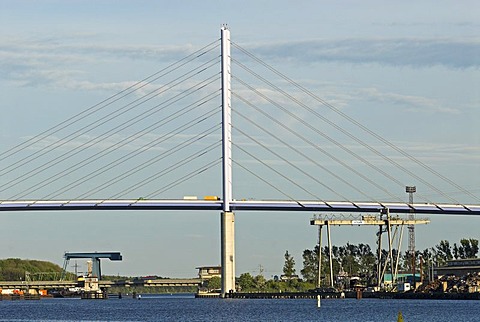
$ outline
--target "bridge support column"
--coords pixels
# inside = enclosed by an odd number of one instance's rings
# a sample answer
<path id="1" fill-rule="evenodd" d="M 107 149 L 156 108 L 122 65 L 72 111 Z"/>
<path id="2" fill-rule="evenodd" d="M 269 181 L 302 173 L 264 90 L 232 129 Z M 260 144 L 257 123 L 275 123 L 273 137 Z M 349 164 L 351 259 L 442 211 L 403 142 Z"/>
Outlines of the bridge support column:
<path id="1" fill-rule="evenodd" d="M 221 294 L 225 298 L 227 293 L 235 291 L 235 245 L 234 241 L 235 237 L 234 230 L 234 224 L 235 220 L 233 212 L 225 212 L 227 211 L 221 213 L 221 262 L 222 284 Z"/>
<path id="2" fill-rule="evenodd" d="M 92 274 L 93 276 L 97 276 L 100 281 L 101 277 L 101 269 L 100 258 L 93 258 L 91 259 L 92 263 Z"/>

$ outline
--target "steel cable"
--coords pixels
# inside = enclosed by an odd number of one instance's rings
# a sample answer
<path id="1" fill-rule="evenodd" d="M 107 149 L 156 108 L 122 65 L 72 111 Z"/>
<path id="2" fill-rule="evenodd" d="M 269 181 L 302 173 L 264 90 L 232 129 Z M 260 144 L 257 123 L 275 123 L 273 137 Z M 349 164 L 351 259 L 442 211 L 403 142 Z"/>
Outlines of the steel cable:
<path id="1" fill-rule="evenodd" d="M 440 173 L 423 162 L 408 153 L 399 147 L 392 143 L 340 110 L 332 104 L 324 100 L 301 85 L 291 79 L 246 50 L 232 41 L 232 45 L 257 62 L 272 72 L 285 80 L 289 83 L 296 87 L 309 96 L 339 115 L 344 118 L 370 135 L 393 149 L 428 171 L 454 187 L 463 193 L 470 196 L 476 200 L 480 200 L 480 198 L 476 196 L 453 181 Z M 440 191 L 439 194 L 452 200 L 452 198 Z"/>
<path id="2" fill-rule="evenodd" d="M 380 190 L 395 198 L 398 198 L 392 194 L 385 188 L 379 185 L 368 177 L 344 162 L 337 157 L 323 149 L 315 145 L 317 150 L 318 150 L 336 162 L 354 173 Z M 268 101 L 278 108 L 285 112 L 305 126 L 324 137 L 329 137 L 308 123 L 289 111 L 285 108 L 279 104 L 278 104 L 259 92 L 255 89 L 241 80 L 236 76 L 235 79 L 255 93 Z M 294 131 L 287 127 L 283 124 L 266 113 L 258 109 L 256 110 L 260 111 L 264 115 L 279 125 L 283 127 L 293 134 L 296 135 Z M 365 159 L 352 151 L 351 150 L 351 154 L 361 161 Z M 235 96 L 241 99 L 246 103 L 253 107 L 253 106 L 243 99 L 234 93 Z M 368 165 L 369 162 L 365 160 Z"/>
<path id="3" fill-rule="evenodd" d="M 218 147 L 221 141 L 217 141 L 210 145 L 208 148 L 201 150 L 194 154 L 192 154 L 187 158 L 183 159 L 183 160 L 172 165 L 164 169 L 160 172 L 152 176 L 133 185 L 110 197 L 110 199 L 114 199 L 119 197 L 124 194 L 129 193 L 137 189 L 141 186 L 145 185 L 157 179 L 162 177 L 171 172 L 191 162 L 200 157 L 206 155 L 210 151 Z M 157 191 L 153 192 L 146 197 L 148 197 L 157 193 L 158 189 Z"/>
<path id="4" fill-rule="evenodd" d="M 12 164 L 0 170 L 3 174 L 3 175 L 15 170 L 22 166 L 27 164 L 38 158 L 51 152 L 71 142 L 75 139 L 109 122 L 130 111 L 144 103 L 173 88 L 216 65 L 211 63 L 219 58 L 217 57 L 178 77 L 161 87 L 156 89 L 141 97 L 125 105 L 106 118 L 95 121 L 77 130 L 66 137 L 57 141 L 56 143 L 60 143 L 51 148 L 47 146 Z M 137 103 L 131 107 L 130 105 L 134 103 Z M 143 102 L 139 100 L 144 99 Z M 64 139 L 69 138 L 68 141 Z M 168 84 L 171 87 L 167 87 Z M 182 80 L 185 76 L 186 78 Z"/>
<path id="5" fill-rule="evenodd" d="M 219 127 L 218 124 L 201 133 L 197 136 L 190 139 L 165 151 L 160 155 L 150 159 L 138 165 L 133 169 L 122 174 L 110 180 L 79 196 L 78 198 L 82 198 L 91 195 L 108 187 L 137 173 L 175 153 L 189 146 L 211 134 Z M 170 133 L 168 137 L 164 139 L 167 140 L 181 133 L 185 130 L 199 123 L 198 121 L 194 124 L 192 124 L 187 127 L 173 133 Z M 104 172 L 111 169 L 110 165 L 105 171 L 101 171 L 100 173 Z M 202 121 L 209 119 L 213 114 L 208 116 Z M 84 182 L 82 181 L 80 184 Z"/>
<path id="6" fill-rule="evenodd" d="M 210 162 L 203 166 L 193 171 L 192 171 L 173 182 L 170 183 L 146 196 L 147 198 L 151 198 L 156 195 L 164 192 L 169 190 L 174 187 L 203 173 L 207 171 L 215 166 L 221 162 L 221 158 Z"/>
<path id="7" fill-rule="evenodd" d="M 189 93 L 185 91 L 155 106 L 143 113 L 105 132 L 96 138 L 95 140 L 89 141 L 81 145 L 74 150 L 70 150 L 50 161 L 30 171 L 25 173 L 18 177 L 0 186 L 3 187 L 0 192 L 18 184 L 25 180 L 29 179 L 45 170 L 50 168 L 76 155 L 100 142 L 141 121 L 160 111 L 187 96 L 192 94 L 217 80 L 218 80 L 218 75 L 213 75 L 207 79 L 196 88 L 197 84 L 187 90 L 193 89 L 195 90 Z M 151 130 L 153 126 L 151 126 L 136 133 L 141 133 L 147 129 Z M 155 110 L 160 106 L 164 105 L 160 110 Z M 171 117 L 169 115 L 165 118 Z M 168 103 L 165 106 L 164 103 Z M 144 114 L 149 113 L 151 114 Z"/>
<path id="8" fill-rule="evenodd" d="M 366 197 L 366 198 L 374 200 L 375 199 L 366 194 L 360 189 L 359 189 L 343 178 L 327 168 L 323 166 L 300 150 L 283 140 L 265 128 L 261 126 L 247 117 L 237 110 L 234 110 L 235 114 L 238 115 L 248 122 L 252 124 L 257 128 L 268 134 L 271 137 L 278 141 L 306 159 L 313 164 L 314 164 L 329 174 L 358 192 Z M 308 177 L 320 184 L 325 188 L 329 190 L 344 200 L 351 201 L 351 200 L 330 187 L 330 186 L 324 184 L 314 177 L 308 174 Z M 248 135 L 247 135 L 251 140 L 258 141 Z M 234 128 L 243 133 L 245 133 L 237 128 Z M 303 170 L 300 169 L 298 170 L 305 174 Z M 258 144 L 263 145 L 260 141 Z"/>
<path id="9" fill-rule="evenodd" d="M 91 156 L 56 174 L 45 181 L 41 181 L 41 185 L 37 185 L 25 190 L 10 198 L 12 200 L 24 197 L 27 193 L 31 193 L 37 191 L 42 188 L 100 159 L 139 138 L 150 131 L 155 130 L 194 110 L 210 101 L 219 95 L 213 96 L 210 94 L 201 99 L 179 110 L 175 113 L 170 115 L 166 118 L 159 121 L 151 125 L 120 141 L 97 154 Z M 161 137 L 135 149 L 129 153 L 109 163 L 105 166 L 95 170 L 93 174 L 97 175 L 104 172 L 104 168 L 112 169 L 113 167 L 123 163 L 145 152 L 156 144 L 160 143 L 164 137 Z M 56 197 L 59 190 L 67 189 L 66 185 L 64 187 L 51 193 L 42 199 L 48 199 Z M 93 173 L 84 176 L 81 180 L 82 183 L 88 181 L 92 174 Z M 197 124 L 201 123 L 197 120 L 193 120 L 186 124 L 192 123 Z M 67 186 L 78 186 L 77 181 L 71 183 Z M 182 127 L 186 129 L 191 128 L 184 125 Z M 203 115 L 203 119 L 199 121 L 205 120 L 205 115 Z M 72 189 L 73 187 L 66 190 L 67 191 Z"/>
<path id="10" fill-rule="evenodd" d="M 132 85 L 92 106 L 52 127 L 29 139 L 1 153 L 0 154 L 0 161 L 1 161 L 27 148 L 51 135 L 52 135 L 74 124 L 85 117 L 84 115 L 90 116 L 117 101 L 129 95 L 181 67 L 213 50 L 219 46 L 218 40 L 216 40 L 174 63 L 148 76 Z M 167 73 L 166 71 L 178 64 L 179 65 Z M 207 48 L 211 46 L 216 43 L 215 47 L 208 49 Z M 106 103 L 115 98 L 117 98 L 112 102 Z M 138 85 L 142 85 L 140 87 L 136 88 Z M 100 106 L 103 104 L 107 104 L 104 106 Z"/>

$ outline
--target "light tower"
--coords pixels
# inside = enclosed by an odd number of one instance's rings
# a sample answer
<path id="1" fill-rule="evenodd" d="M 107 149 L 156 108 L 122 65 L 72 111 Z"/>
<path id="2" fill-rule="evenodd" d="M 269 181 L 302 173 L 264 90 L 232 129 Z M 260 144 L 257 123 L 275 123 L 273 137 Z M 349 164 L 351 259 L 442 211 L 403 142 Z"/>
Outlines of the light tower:
<path id="1" fill-rule="evenodd" d="M 412 267 L 413 287 L 414 288 L 415 288 L 416 282 L 415 274 L 416 270 L 416 266 L 415 243 L 415 225 L 412 224 L 408 226 L 409 234 L 409 239 L 408 250 L 411 256 Z M 416 191 L 416 186 L 406 186 L 406 191 L 409 195 L 409 205 L 411 206 L 413 203 L 413 195 Z M 410 212 L 408 218 L 410 220 L 415 220 L 415 214 L 413 208 L 410 208 Z"/>

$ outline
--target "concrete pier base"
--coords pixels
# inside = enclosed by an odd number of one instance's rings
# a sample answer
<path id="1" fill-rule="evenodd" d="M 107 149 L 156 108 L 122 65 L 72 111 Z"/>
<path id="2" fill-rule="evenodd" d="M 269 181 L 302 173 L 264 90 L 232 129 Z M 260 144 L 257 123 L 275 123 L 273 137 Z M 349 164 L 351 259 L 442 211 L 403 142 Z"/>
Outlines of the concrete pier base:
<path id="1" fill-rule="evenodd" d="M 235 292 L 235 248 L 234 241 L 235 237 L 234 232 L 234 224 L 235 220 L 233 212 L 221 212 L 221 265 L 222 281 L 221 296 L 225 297 L 227 293 Z"/>

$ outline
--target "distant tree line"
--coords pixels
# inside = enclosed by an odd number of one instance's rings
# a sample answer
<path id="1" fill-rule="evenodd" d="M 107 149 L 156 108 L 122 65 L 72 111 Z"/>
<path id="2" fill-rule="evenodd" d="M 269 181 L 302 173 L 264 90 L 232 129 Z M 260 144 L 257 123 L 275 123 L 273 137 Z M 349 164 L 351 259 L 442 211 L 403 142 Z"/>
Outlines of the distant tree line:
<path id="1" fill-rule="evenodd" d="M 356 245 L 348 243 L 343 246 L 332 246 L 332 253 L 333 271 L 335 275 L 342 273 L 347 275 L 360 277 L 366 285 L 371 285 L 376 283 L 377 273 L 377 250 L 372 250 L 368 244 L 361 244 Z M 416 261 L 416 269 L 417 273 L 421 267 L 426 276 L 431 265 L 438 266 L 444 266 L 448 260 L 474 258 L 478 255 L 479 249 L 478 240 L 471 238 L 467 239 L 465 238 L 460 240 L 459 244 L 454 243 L 452 247 L 448 240 L 441 240 L 439 244 L 421 251 L 419 250 L 415 251 Z M 304 279 L 311 282 L 315 282 L 318 277 L 318 244 L 313 250 L 306 249 L 303 253 L 303 269 L 300 271 Z M 399 271 L 412 272 L 412 254 L 408 251 L 400 253 Z M 328 262 L 329 251 L 328 247 L 322 247 L 322 276 L 326 276 L 330 274 L 330 268 Z M 388 255 L 388 251 L 382 248 L 382 266 Z M 398 255 L 398 251 L 394 249 L 393 254 L 395 259 Z M 418 265 L 421 261 L 424 265 Z"/>
<path id="2" fill-rule="evenodd" d="M 296 278 L 295 259 L 287 250 L 284 255 L 283 278 L 276 278 L 268 280 L 261 274 L 253 276 L 249 273 L 242 273 L 236 281 L 240 290 L 246 292 L 258 292 L 303 291 L 314 288 L 318 279 L 318 245 L 311 249 L 304 250 L 302 255 L 303 267 L 300 271 L 302 279 Z M 367 244 L 360 243 L 356 245 L 348 243 L 343 246 L 332 246 L 332 260 L 334 276 L 342 275 L 358 277 L 363 285 L 377 285 L 377 250 L 372 248 Z M 478 239 L 464 238 L 452 246 L 448 240 L 442 240 L 433 247 L 416 251 L 416 271 L 422 270 L 426 276 L 432 265 L 439 266 L 445 265 L 447 260 L 474 258 L 478 255 L 479 250 Z M 412 265 L 411 254 L 406 251 L 400 254 L 399 271 L 412 272 Z M 322 280 L 331 273 L 328 260 L 329 250 L 326 245 L 322 250 L 322 270 L 321 274 Z M 388 255 L 387 250 L 381 249 L 383 265 Z M 393 250 L 393 255 L 396 259 L 398 250 Z M 421 260 L 424 265 L 418 265 Z"/>
<path id="3" fill-rule="evenodd" d="M 295 260 L 288 250 L 284 253 L 284 263 L 282 276 L 267 280 L 262 273 L 254 276 L 249 273 L 243 273 L 236 279 L 239 290 L 247 292 L 274 292 L 303 291 L 314 288 L 318 279 L 318 245 L 311 249 L 304 250 L 302 255 L 303 267 L 300 271 L 301 278 L 296 275 Z M 364 285 L 375 285 L 377 276 L 377 250 L 372 248 L 367 244 L 360 243 L 356 245 L 348 243 L 342 246 L 332 246 L 332 260 L 333 272 L 336 277 L 341 273 L 345 275 L 359 277 Z M 424 265 L 417 265 L 417 272 L 421 268 L 426 276 L 431 266 L 442 266 L 449 260 L 474 258 L 478 256 L 479 250 L 479 240 L 472 238 L 464 238 L 452 245 L 448 240 L 442 240 L 433 247 L 416 251 L 417 264 L 422 261 Z M 62 272 L 62 268 L 52 262 L 33 260 L 24 260 L 16 258 L 0 260 L 0 280 L 7 281 L 17 281 L 25 279 L 26 271 L 32 275 L 51 272 L 52 276 L 47 276 L 43 278 L 53 280 L 55 276 Z M 411 272 L 412 266 L 411 254 L 407 251 L 400 254 L 399 271 Z M 330 269 L 328 261 L 329 250 L 327 246 L 322 248 L 322 268 L 321 277 L 324 278 L 330 274 Z M 211 279 L 209 289 L 220 289 L 220 278 Z M 102 276 L 102 278 L 115 280 L 121 278 L 118 276 Z M 383 262 L 387 257 L 388 251 L 381 249 Z M 397 251 L 393 250 L 393 257 L 399 255 Z M 74 278 L 72 273 L 68 278 Z"/>
<path id="4" fill-rule="evenodd" d="M 26 260 L 15 258 L 6 259 L 0 260 L 0 280 L 5 281 L 14 281 L 25 280 L 26 276 L 26 272 L 30 273 L 33 277 L 36 274 L 43 273 L 42 279 L 48 279 L 53 280 L 55 276 L 59 275 L 62 271 L 62 268 L 59 266 L 50 262 L 45 261 L 33 260 Z"/>

